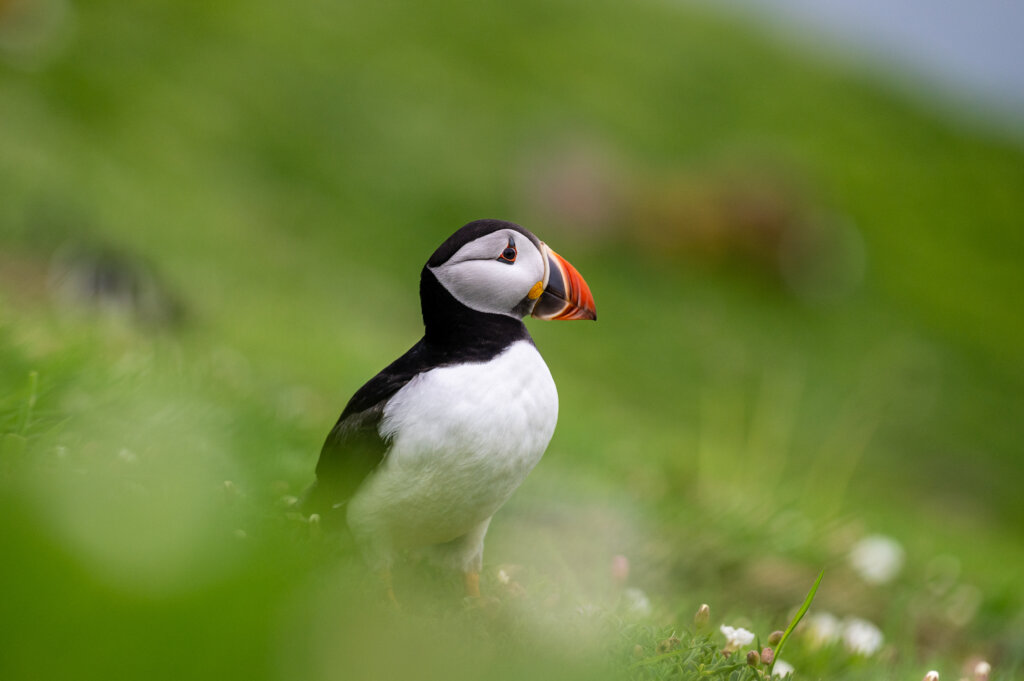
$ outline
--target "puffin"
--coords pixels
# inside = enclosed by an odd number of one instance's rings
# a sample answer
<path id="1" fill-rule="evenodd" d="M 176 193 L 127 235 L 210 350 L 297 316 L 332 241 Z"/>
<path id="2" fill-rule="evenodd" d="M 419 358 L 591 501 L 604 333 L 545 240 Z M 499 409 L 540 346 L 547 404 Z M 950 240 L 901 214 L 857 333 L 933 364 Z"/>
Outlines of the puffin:
<path id="1" fill-rule="evenodd" d="M 559 400 L 553 377 L 522 320 L 528 315 L 541 320 L 596 320 L 596 308 L 590 288 L 576 269 L 526 228 L 511 222 L 487 218 L 463 225 L 434 251 L 421 271 L 419 289 L 424 332 L 418 342 L 354 393 L 324 442 L 315 471 L 315 480 L 304 495 L 304 511 L 319 514 L 325 525 L 346 526 L 361 553 L 383 582 L 390 600 L 395 601 L 390 569 L 396 557 L 407 551 L 425 552 L 444 568 L 461 573 L 466 596 L 478 600 L 484 541 L 491 519 L 541 459 L 555 430 Z"/>

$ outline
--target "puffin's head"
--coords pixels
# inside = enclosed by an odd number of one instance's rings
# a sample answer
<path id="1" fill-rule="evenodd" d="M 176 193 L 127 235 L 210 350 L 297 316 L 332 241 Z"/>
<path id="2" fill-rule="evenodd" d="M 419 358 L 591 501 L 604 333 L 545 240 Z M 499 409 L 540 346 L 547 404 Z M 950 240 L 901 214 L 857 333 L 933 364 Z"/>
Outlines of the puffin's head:
<path id="1" fill-rule="evenodd" d="M 589 287 L 574 267 L 526 229 L 513 223 L 497 220 L 478 220 L 461 227 L 435 251 L 426 266 L 449 293 L 463 305 L 480 312 L 501 314 L 520 319 L 527 315 L 546 320 L 587 319 L 596 321 L 596 307 Z"/>

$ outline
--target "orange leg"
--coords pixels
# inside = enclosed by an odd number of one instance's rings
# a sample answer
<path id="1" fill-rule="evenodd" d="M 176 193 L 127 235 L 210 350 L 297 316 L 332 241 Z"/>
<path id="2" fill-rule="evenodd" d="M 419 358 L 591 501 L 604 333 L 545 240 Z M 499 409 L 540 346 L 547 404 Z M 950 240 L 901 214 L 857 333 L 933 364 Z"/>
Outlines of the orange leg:
<path id="1" fill-rule="evenodd" d="M 471 598 L 480 598 L 479 579 L 479 573 L 474 571 L 469 571 L 464 574 L 464 582 L 466 595 Z"/>

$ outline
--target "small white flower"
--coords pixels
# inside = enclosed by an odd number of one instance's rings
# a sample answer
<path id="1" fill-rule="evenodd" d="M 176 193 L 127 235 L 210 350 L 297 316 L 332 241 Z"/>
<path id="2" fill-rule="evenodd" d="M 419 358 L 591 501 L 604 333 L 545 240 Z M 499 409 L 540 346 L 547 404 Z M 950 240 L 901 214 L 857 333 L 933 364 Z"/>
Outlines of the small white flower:
<path id="1" fill-rule="evenodd" d="M 839 639 L 842 627 L 840 621 L 833 614 L 826 612 L 816 612 L 810 614 L 807 618 L 807 634 L 813 647 L 819 647 L 831 645 Z"/>
<path id="2" fill-rule="evenodd" d="M 871 584 L 884 584 L 889 582 L 897 576 L 902 569 L 905 557 L 905 552 L 902 546 L 894 539 L 881 535 L 870 535 L 860 540 L 852 549 L 849 555 L 850 564 L 863 580 Z"/>
<path id="3" fill-rule="evenodd" d="M 987 681 L 991 672 L 991 665 L 986 661 L 979 661 L 973 671 L 975 681 Z"/>
<path id="4" fill-rule="evenodd" d="M 509 576 L 504 569 L 499 569 L 497 574 L 497 578 L 499 582 L 503 585 L 509 584 L 510 580 Z"/>
<path id="5" fill-rule="evenodd" d="M 930 671 L 924 676 L 923 681 L 939 681 L 939 675 L 938 671 L 934 670 Z"/>
<path id="6" fill-rule="evenodd" d="M 867 656 L 873 655 L 879 650 L 883 642 L 883 636 L 880 630 L 869 621 L 857 618 L 848 618 L 843 625 L 842 637 L 845 647 L 851 652 Z"/>
<path id="7" fill-rule="evenodd" d="M 623 595 L 627 611 L 633 615 L 642 616 L 647 616 L 651 614 L 652 610 L 652 605 L 647 595 L 640 589 L 632 587 L 624 590 Z"/>
<path id="8" fill-rule="evenodd" d="M 784 677 L 793 674 L 794 670 L 793 666 L 780 659 L 775 661 L 773 669 L 773 677 Z"/>
<path id="9" fill-rule="evenodd" d="M 720 626 L 721 633 L 726 637 L 726 645 L 725 650 L 734 651 L 751 644 L 756 636 L 751 632 L 743 628 L 736 628 L 725 625 Z"/>

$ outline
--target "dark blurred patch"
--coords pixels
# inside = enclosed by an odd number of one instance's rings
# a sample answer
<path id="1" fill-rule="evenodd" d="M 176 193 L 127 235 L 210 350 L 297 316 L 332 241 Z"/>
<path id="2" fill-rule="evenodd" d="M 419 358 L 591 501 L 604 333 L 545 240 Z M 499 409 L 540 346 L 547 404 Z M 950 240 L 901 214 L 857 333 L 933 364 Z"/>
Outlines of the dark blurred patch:
<path id="1" fill-rule="evenodd" d="M 47 279 L 47 287 L 57 302 L 69 308 L 83 309 L 105 316 L 127 320 L 150 327 L 169 327 L 179 325 L 184 319 L 184 307 L 157 275 L 154 268 L 138 258 L 110 247 L 69 242 L 57 250 L 51 258 Z"/>
<path id="2" fill-rule="evenodd" d="M 642 250 L 655 257 L 681 257 L 717 266 L 754 270 L 784 285 L 785 290 L 802 300 L 821 301 L 838 298 L 853 292 L 862 281 L 865 257 L 861 238 L 851 221 L 830 213 L 796 173 L 751 161 L 739 170 L 707 168 L 679 172 L 644 184 L 630 210 L 635 240 Z"/>
<path id="3" fill-rule="evenodd" d="M 31 204 L 21 219 L 8 226 L 0 256 L 0 291 L 8 292 L 13 302 L 36 305 L 52 299 L 65 312 L 80 312 L 123 321 L 150 328 L 166 328 L 178 326 L 185 320 L 185 305 L 159 274 L 155 265 L 98 235 L 82 212 L 58 198 L 49 197 Z"/>
<path id="4" fill-rule="evenodd" d="M 798 171 L 752 154 L 725 164 L 711 163 L 662 170 L 634 169 L 599 143 L 569 138 L 549 145 L 525 157 L 516 192 L 529 213 L 540 216 L 542 221 L 575 233 L 578 240 L 627 242 L 650 258 L 680 260 L 712 267 L 756 272 L 781 285 L 781 289 L 807 302 L 827 302 L 845 297 L 859 288 L 864 276 L 866 256 L 862 235 L 850 219 L 831 212 Z"/>

